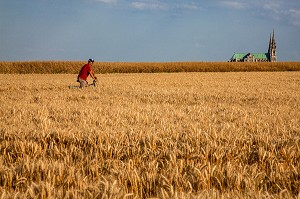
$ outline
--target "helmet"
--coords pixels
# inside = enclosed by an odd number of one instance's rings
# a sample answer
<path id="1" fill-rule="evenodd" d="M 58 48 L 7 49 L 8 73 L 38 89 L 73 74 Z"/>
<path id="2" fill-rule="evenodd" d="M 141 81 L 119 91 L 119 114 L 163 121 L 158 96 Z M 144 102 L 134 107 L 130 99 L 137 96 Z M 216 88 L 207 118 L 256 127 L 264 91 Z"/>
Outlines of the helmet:
<path id="1" fill-rule="evenodd" d="M 94 59 L 89 59 L 88 62 L 94 62 Z"/>

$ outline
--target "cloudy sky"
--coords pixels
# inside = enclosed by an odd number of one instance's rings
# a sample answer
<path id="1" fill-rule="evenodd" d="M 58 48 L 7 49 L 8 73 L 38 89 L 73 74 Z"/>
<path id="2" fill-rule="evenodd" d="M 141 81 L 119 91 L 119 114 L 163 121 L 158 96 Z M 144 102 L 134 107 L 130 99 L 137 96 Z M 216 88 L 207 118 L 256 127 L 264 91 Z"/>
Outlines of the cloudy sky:
<path id="1" fill-rule="evenodd" d="M 278 61 L 300 61 L 300 0 L 166 0 L 0 0 L 0 61 L 41 60 L 86 60 L 91 57 L 98 61 L 150 61 L 228 61 L 234 52 L 244 52 L 263 53 L 267 51 L 270 34 L 274 28 L 277 45 Z"/>

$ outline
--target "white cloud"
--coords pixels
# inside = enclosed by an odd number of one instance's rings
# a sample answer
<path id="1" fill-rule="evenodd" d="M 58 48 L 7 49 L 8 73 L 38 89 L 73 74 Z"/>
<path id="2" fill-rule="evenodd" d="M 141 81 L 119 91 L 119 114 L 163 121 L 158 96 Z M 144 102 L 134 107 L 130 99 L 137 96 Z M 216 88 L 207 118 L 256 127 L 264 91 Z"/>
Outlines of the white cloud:
<path id="1" fill-rule="evenodd" d="M 274 3 L 268 2 L 270 3 L 266 3 L 263 7 L 264 9 L 270 11 L 274 13 L 279 13 L 280 11 L 280 5 L 278 3 Z"/>
<path id="2" fill-rule="evenodd" d="M 131 3 L 131 6 L 136 9 L 141 10 L 166 10 L 168 9 L 168 5 L 164 3 L 156 1 L 144 2 L 138 1 L 140 2 L 135 2 Z"/>
<path id="3" fill-rule="evenodd" d="M 240 2 L 236 1 L 224 1 L 220 3 L 222 3 L 222 4 L 228 7 L 235 9 L 243 9 L 247 8 L 247 4 L 239 1 Z"/>
<path id="4" fill-rule="evenodd" d="M 264 10 L 267 11 L 266 14 L 267 15 L 275 20 L 280 21 L 286 21 L 293 25 L 300 26 L 300 10 L 283 6 L 283 4 L 269 2 L 264 5 Z"/>
<path id="5" fill-rule="evenodd" d="M 277 21 L 280 21 L 284 16 L 284 12 L 280 5 L 281 4 L 270 2 L 263 4 L 263 10 L 262 15 L 264 15 L 272 18 Z"/>
<path id="6" fill-rule="evenodd" d="M 139 10 L 169 10 L 176 9 L 193 10 L 197 10 L 199 9 L 198 5 L 194 2 L 178 3 L 170 2 L 166 3 L 161 1 L 154 0 L 144 1 L 140 0 L 142 1 L 136 1 L 131 3 L 131 7 L 132 7 Z"/>
<path id="7" fill-rule="evenodd" d="M 291 17 L 293 21 L 291 22 L 295 25 L 300 26 L 300 10 L 293 9 L 289 9 L 288 13 L 290 17 Z"/>
<path id="8" fill-rule="evenodd" d="M 200 8 L 194 3 L 189 3 L 191 4 L 185 3 L 183 4 L 177 4 L 175 7 L 177 8 L 189 10 L 197 10 Z"/>
<path id="9" fill-rule="evenodd" d="M 219 0 L 220 5 L 221 5 L 230 9 L 234 9 L 238 10 L 247 11 L 251 12 L 254 15 L 261 16 L 274 20 L 278 22 L 285 22 L 298 26 L 300 26 L 300 10 L 299 6 L 300 6 L 299 0 L 289 0 L 288 2 L 284 0 L 254 0 L 250 1 L 242 0 Z"/>
<path id="10" fill-rule="evenodd" d="M 112 4 L 117 3 L 117 0 L 96 0 L 96 1 L 108 4 Z"/>

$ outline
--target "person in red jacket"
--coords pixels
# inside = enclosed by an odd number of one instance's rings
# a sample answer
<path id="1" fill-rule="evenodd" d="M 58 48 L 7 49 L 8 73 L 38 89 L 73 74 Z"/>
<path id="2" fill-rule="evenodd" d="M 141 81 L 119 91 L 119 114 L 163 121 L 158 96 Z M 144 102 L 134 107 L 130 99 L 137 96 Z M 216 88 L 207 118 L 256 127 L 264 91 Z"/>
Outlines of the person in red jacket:
<path id="1" fill-rule="evenodd" d="M 91 67 L 92 67 L 93 63 L 94 63 L 94 59 L 89 59 L 87 64 L 84 65 L 81 69 L 78 76 L 77 80 L 80 84 L 80 88 L 83 88 L 88 86 L 87 78 L 89 75 L 95 80 L 97 79 Z"/>

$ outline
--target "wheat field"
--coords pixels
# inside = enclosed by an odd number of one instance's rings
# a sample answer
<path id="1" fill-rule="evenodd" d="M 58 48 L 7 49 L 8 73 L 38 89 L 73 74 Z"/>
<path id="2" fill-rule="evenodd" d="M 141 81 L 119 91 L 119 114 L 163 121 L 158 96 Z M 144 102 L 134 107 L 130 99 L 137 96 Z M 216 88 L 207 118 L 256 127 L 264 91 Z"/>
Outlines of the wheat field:
<path id="1" fill-rule="evenodd" d="M 24 75 L 0 74 L 0 198 L 300 198 L 300 72 L 230 72 L 228 73 L 162 73 L 140 74 L 98 74 L 99 82 L 97 86 L 83 89 L 69 89 L 69 85 L 76 85 L 76 75 L 67 74 L 28 74 Z"/>
<path id="2" fill-rule="evenodd" d="M 229 62 L 102 62 L 96 61 L 93 66 L 94 73 L 110 73 L 156 73 L 187 72 L 257 72 L 292 71 L 300 71 L 300 62 Z M 80 69 L 86 62 L 82 61 L 30 61 L 8 62 L 0 62 L 0 74 L 77 74 Z"/>

